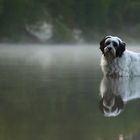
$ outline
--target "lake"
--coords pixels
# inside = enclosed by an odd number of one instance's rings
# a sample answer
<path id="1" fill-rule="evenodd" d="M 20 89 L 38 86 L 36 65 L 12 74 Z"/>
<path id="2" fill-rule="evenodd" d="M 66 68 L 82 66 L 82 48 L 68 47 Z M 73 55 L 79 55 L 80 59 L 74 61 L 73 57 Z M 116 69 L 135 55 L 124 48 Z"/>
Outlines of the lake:
<path id="1" fill-rule="evenodd" d="M 130 78 L 112 79 L 107 79 L 103 77 L 100 67 L 100 61 L 101 53 L 98 45 L 80 45 L 76 46 L 68 45 L 55 46 L 45 45 L 11 45 L 1 44 L 0 47 L 0 139 L 3 140 L 139 140 L 140 136 L 140 99 L 139 101 L 140 93 L 140 77 L 129 79 Z M 107 110 L 101 110 L 101 102 L 102 98 L 101 93 L 104 86 L 107 88 L 105 92 L 114 97 L 119 96 L 122 103 L 121 110 L 117 115 L 107 115 Z M 140 51 L 138 47 L 129 46 L 131 50 Z"/>

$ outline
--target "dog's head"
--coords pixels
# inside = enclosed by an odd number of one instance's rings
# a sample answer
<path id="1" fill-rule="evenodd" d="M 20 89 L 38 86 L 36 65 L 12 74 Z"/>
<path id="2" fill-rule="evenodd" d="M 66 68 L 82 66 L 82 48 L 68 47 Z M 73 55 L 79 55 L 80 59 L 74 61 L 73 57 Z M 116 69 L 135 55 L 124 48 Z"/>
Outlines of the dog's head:
<path id="1" fill-rule="evenodd" d="M 100 100 L 99 107 L 100 109 L 106 117 L 115 117 L 117 116 L 122 112 L 124 105 L 122 98 L 120 96 L 116 96 L 114 95 L 112 96 L 105 96 Z"/>
<path id="2" fill-rule="evenodd" d="M 115 58 L 117 57 L 121 57 L 123 53 L 125 50 L 125 46 L 126 46 L 125 42 L 123 42 L 120 38 L 113 36 L 107 36 L 103 38 L 100 43 L 100 49 L 106 58 L 107 57 L 111 57 Z"/>

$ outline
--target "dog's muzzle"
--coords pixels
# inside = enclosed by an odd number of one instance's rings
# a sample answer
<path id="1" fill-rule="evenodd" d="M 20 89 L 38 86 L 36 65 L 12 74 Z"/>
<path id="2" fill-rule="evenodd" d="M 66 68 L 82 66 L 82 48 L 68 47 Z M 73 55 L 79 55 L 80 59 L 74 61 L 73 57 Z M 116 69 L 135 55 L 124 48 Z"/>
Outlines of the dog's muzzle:
<path id="1" fill-rule="evenodd" d="M 110 46 L 106 46 L 104 49 L 104 54 L 107 55 L 111 55 L 115 57 L 116 56 L 116 52 L 115 48 Z"/>
<path id="2" fill-rule="evenodd" d="M 104 50 L 105 53 L 107 53 L 111 51 L 113 49 L 110 47 L 105 47 Z"/>

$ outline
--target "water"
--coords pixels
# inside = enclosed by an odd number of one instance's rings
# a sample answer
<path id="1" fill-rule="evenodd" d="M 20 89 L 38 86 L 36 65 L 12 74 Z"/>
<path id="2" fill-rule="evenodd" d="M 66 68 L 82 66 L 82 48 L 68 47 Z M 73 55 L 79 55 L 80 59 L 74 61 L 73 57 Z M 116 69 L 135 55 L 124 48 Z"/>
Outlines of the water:
<path id="1" fill-rule="evenodd" d="M 71 140 L 139 140 L 140 134 L 140 100 L 138 99 L 140 96 L 140 89 L 139 85 L 140 81 L 139 77 L 132 79 L 104 79 L 99 65 L 101 53 L 100 52 L 97 45 L 83 46 L 47 46 L 28 45 L 24 46 L 20 45 L 1 45 L 0 50 L 0 139 L 5 140 Z M 128 95 L 127 98 L 122 99 L 123 105 L 119 114 L 113 117 L 108 117 L 101 111 L 100 106 L 102 98 L 100 94 L 103 86 L 106 86 L 106 92 L 121 95 L 121 98 L 126 97 L 124 93 Z M 133 50 L 140 50 L 139 48 L 133 48 Z"/>

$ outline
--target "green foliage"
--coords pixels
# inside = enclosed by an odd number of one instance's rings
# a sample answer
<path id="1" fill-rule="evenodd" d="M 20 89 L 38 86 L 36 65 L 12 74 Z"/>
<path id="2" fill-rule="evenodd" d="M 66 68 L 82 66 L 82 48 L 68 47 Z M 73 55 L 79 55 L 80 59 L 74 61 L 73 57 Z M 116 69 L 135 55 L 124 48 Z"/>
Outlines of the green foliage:
<path id="1" fill-rule="evenodd" d="M 134 29 L 134 34 L 136 27 L 140 21 L 140 0 L 82 0 L 78 1 L 72 0 L 60 0 L 62 1 L 54 0 L 0 0 L 0 36 L 7 36 L 11 33 L 17 32 L 18 34 L 22 33 L 26 25 L 35 24 L 40 21 L 48 21 L 54 25 L 54 39 L 59 42 L 64 41 L 68 41 L 72 39 L 72 29 L 80 29 L 84 35 L 94 36 L 98 33 L 106 34 L 108 31 L 115 32 L 119 32 L 125 27 Z"/>
<path id="2" fill-rule="evenodd" d="M 125 9 L 124 13 L 124 17 L 126 21 L 127 22 L 129 23 L 127 24 L 134 25 L 140 23 L 140 14 L 139 16 L 140 10 L 140 2 L 130 2 Z"/>
<path id="3" fill-rule="evenodd" d="M 3 0 L 0 0 L 0 16 L 2 14 L 3 10 Z"/>
<path id="4" fill-rule="evenodd" d="M 71 29 L 69 28 L 64 24 L 60 22 L 58 22 L 54 25 L 53 32 L 53 39 L 52 37 L 53 41 L 54 41 L 58 43 L 69 43 L 74 42 L 74 39 L 73 34 Z"/>
<path id="5" fill-rule="evenodd" d="M 17 22 L 15 23 L 26 21 L 30 21 L 34 19 L 40 19 L 37 17 L 41 17 L 43 6 L 43 4 L 38 1 L 30 0 L 31 1 L 25 0 L 3 0 L 3 13 L 2 17 L 3 19 L 1 20 L 6 20 L 5 22 L 9 21 L 12 22 Z"/>

